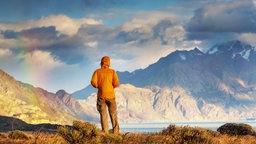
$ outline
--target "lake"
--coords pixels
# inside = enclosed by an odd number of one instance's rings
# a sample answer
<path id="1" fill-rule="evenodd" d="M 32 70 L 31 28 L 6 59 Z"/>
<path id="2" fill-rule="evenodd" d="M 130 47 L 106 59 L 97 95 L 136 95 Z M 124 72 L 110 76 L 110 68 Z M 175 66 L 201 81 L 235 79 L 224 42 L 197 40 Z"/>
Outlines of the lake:
<path id="1" fill-rule="evenodd" d="M 171 124 L 173 124 L 179 126 L 185 126 L 187 125 L 191 127 L 199 127 L 216 131 L 221 125 L 228 123 L 241 123 L 248 124 L 252 126 L 255 131 L 256 129 L 256 121 L 233 121 L 231 122 L 165 122 L 139 123 L 120 123 L 120 132 L 123 133 L 129 132 L 136 133 L 143 133 L 156 132 L 160 132 Z M 110 125 L 109 125 L 110 127 L 112 126 Z"/>

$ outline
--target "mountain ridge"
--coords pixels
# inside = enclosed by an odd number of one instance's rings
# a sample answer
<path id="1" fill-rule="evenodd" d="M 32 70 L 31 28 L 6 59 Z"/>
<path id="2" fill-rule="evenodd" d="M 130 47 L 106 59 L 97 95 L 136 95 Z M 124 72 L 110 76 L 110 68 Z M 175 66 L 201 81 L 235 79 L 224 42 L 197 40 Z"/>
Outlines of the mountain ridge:
<path id="1" fill-rule="evenodd" d="M 73 120 L 80 119 L 86 119 L 91 120 L 92 118 L 87 114 L 85 109 L 81 106 L 79 102 L 74 99 L 72 95 L 67 94 L 66 92 L 61 95 L 57 95 L 40 88 L 36 88 L 29 84 L 25 84 L 21 82 L 17 81 L 11 76 L 0 69 L 0 105 L 2 109 L 0 115 L 7 116 L 11 116 L 22 119 L 28 123 L 34 124 L 41 123 L 45 123 L 72 124 Z"/>
<path id="2" fill-rule="evenodd" d="M 248 80 L 247 86 L 250 86 L 250 82 L 254 85 L 250 87 L 255 87 L 256 83 L 255 78 L 249 82 L 250 76 L 256 77 L 255 72 L 256 74 L 256 63 L 248 61 L 240 57 L 235 59 L 232 57 L 226 57 L 227 53 L 222 54 L 205 54 L 197 49 L 187 51 L 176 51 L 165 57 L 160 59 L 155 63 L 140 71 L 136 73 L 128 73 L 128 76 L 124 77 L 122 72 L 117 72 L 120 76 L 120 80 L 124 83 L 129 83 L 139 87 L 145 87 L 155 85 L 162 87 L 166 86 L 170 87 L 178 85 L 190 90 L 194 95 L 199 95 L 198 98 L 202 96 L 202 91 L 206 92 L 209 91 L 209 93 L 203 95 L 210 95 L 210 91 L 224 94 L 224 88 L 220 88 L 228 85 L 232 88 L 236 83 L 236 87 L 241 91 L 247 89 L 246 87 L 243 87 L 242 83 L 246 84 Z M 237 41 L 232 41 L 229 43 L 238 43 L 238 46 L 244 45 L 248 48 L 253 49 L 251 46 Z M 253 52 L 252 51 L 251 57 L 256 57 Z M 220 101 L 221 99 L 224 97 L 220 97 Z M 244 69 L 239 69 L 242 67 Z"/>
<path id="3" fill-rule="evenodd" d="M 128 122 L 159 121 L 227 121 L 244 120 L 256 117 L 255 107 L 256 97 L 256 64 L 253 59 L 256 57 L 255 48 L 245 43 L 235 40 L 224 43 L 214 45 L 210 50 L 215 49 L 215 53 L 203 53 L 197 48 L 190 50 L 176 51 L 160 59 L 156 62 L 143 69 L 139 69 L 132 72 L 117 72 L 120 80 L 122 84 L 116 89 L 116 94 L 120 119 L 120 121 Z M 82 90 L 84 92 L 94 90 L 94 92 L 89 94 L 84 93 L 81 102 L 92 107 L 95 107 L 96 95 L 96 90 L 89 86 Z M 91 109 L 92 113 L 97 113 L 96 109 Z M 148 96 L 145 96 L 145 91 L 147 91 Z M 151 113 L 152 117 L 149 116 Z"/>

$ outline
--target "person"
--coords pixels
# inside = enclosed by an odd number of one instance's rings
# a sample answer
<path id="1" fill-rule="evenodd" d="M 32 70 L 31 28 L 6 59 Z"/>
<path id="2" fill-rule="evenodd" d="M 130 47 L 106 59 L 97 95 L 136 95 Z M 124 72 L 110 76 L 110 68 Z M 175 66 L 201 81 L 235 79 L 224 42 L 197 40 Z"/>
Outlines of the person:
<path id="1" fill-rule="evenodd" d="M 108 122 L 107 107 L 109 113 L 112 125 L 114 135 L 119 133 L 119 127 L 117 115 L 117 107 L 115 97 L 114 88 L 115 88 L 120 84 L 117 73 L 113 69 L 109 68 L 110 66 L 110 57 L 106 56 L 105 56 L 103 57 L 102 57 L 100 65 L 102 67 L 94 71 L 93 76 L 92 74 L 91 84 L 93 87 L 98 89 L 97 96 L 97 109 L 100 114 L 101 127 L 103 132 L 108 133 Z"/>

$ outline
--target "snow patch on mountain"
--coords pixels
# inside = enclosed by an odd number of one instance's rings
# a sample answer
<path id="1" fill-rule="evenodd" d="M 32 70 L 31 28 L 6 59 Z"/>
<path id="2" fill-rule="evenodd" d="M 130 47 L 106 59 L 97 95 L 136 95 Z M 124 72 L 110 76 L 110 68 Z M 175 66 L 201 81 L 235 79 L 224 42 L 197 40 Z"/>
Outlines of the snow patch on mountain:
<path id="1" fill-rule="evenodd" d="M 213 54 L 217 52 L 218 50 L 218 48 L 216 47 L 214 47 L 208 51 L 208 54 Z"/>
<path id="2" fill-rule="evenodd" d="M 255 51 L 255 48 L 250 45 L 247 44 L 237 40 L 233 40 L 235 41 L 231 41 L 224 43 L 214 45 L 213 47 L 208 50 L 207 54 L 213 55 L 211 54 L 226 53 L 231 53 L 231 56 L 233 59 L 238 55 L 242 56 L 245 60 L 249 61 L 249 60 L 251 53 Z"/>
<path id="3" fill-rule="evenodd" d="M 185 55 L 181 55 L 180 53 L 180 57 L 182 60 L 186 60 L 187 59 Z"/>
<path id="4" fill-rule="evenodd" d="M 245 59 L 248 61 L 249 61 L 250 54 L 252 50 L 251 49 L 249 50 L 244 50 L 240 52 L 240 55 Z"/>

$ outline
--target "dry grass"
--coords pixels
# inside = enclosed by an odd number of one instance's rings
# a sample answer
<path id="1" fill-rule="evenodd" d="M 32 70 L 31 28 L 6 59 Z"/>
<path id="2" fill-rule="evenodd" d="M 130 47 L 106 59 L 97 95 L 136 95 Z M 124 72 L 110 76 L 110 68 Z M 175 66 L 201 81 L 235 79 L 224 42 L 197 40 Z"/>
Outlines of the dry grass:
<path id="1" fill-rule="evenodd" d="M 67 143 L 59 134 L 55 133 L 35 132 L 37 133 L 28 132 L 24 132 L 24 134 L 29 138 L 25 139 L 13 139 L 7 136 L 12 132 L 7 132 L 9 133 L 2 133 L 0 134 L 4 136 L 2 137 L 0 137 L 0 144 L 67 144 Z"/>
<path id="2" fill-rule="evenodd" d="M 44 132 L 22 132 L 22 134 L 18 131 L 18 135 L 27 135 L 23 138 L 18 136 L 20 138 L 14 139 L 10 136 L 11 132 L 5 133 L 0 133 L 0 143 L 9 144 L 66 144 L 71 143 L 84 144 L 103 143 L 110 144 L 114 143 L 123 144 L 144 144 L 148 143 L 163 144 L 170 144 L 168 143 L 177 144 L 239 144 L 256 144 L 256 140 L 255 136 L 247 135 L 235 135 L 221 134 L 220 132 L 214 131 L 209 130 L 197 127 L 181 126 L 170 125 L 170 126 L 161 132 L 157 133 L 127 133 L 118 135 L 110 134 L 104 134 L 93 124 L 86 122 L 74 121 L 72 128 L 63 126 L 59 128 L 57 132 L 48 133 Z"/>

